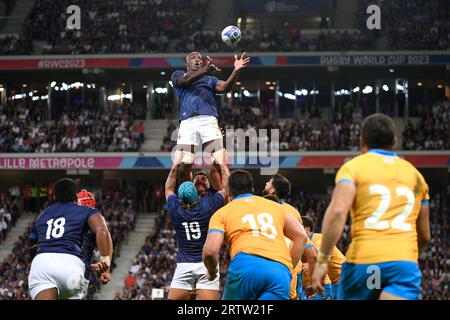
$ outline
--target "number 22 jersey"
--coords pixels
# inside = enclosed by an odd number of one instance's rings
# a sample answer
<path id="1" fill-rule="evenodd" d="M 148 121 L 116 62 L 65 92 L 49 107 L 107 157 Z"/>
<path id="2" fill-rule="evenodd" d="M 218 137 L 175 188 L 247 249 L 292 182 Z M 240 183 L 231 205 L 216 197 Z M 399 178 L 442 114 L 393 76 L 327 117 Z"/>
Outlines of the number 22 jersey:
<path id="1" fill-rule="evenodd" d="M 353 159 L 342 166 L 336 174 L 335 184 L 344 182 L 353 183 L 356 188 L 355 198 L 351 209 L 351 232 L 352 240 L 346 255 L 346 261 L 350 263 L 362 264 L 377 263 L 393 261 L 409 261 L 418 262 L 418 249 L 416 223 L 422 204 L 428 204 L 429 198 L 428 187 L 422 175 L 412 164 L 398 157 L 395 153 L 382 150 L 373 149 L 368 152 Z"/>

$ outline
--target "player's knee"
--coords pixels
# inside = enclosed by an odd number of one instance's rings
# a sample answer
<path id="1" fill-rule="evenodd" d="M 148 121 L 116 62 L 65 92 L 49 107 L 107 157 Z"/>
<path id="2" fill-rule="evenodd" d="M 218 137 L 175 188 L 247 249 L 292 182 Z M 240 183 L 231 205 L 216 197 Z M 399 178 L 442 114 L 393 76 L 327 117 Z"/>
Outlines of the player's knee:
<path id="1" fill-rule="evenodd" d="M 192 164 L 194 161 L 195 156 L 194 153 L 186 151 L 184 151 L 183 156 L 181 162 L 184 164 Z"/>

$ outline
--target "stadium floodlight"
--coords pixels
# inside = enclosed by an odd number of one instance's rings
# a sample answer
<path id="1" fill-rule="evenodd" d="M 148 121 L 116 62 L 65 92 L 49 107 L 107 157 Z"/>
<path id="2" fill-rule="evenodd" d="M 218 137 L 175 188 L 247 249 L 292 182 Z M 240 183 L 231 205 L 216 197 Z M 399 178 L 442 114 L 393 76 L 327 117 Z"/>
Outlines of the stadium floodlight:
<path id="1" fill-rule="evenodd" d="M 373 87 L 370 86 L 366 86 L 363 90 L 362 92 L 365 94 L 369 94 L 373 92 Z"/>
<path id="2" fill-rule="evenodd" d="M 389 87 L 387 85 L 383 85 L 382 88 L 383 90 L 387 92 L 388 90 L 389 92 Z"/>
<path id="3" fill-rule="evenodd" d="M 308 95 L 308 91 L 306 89 L 302 89 L 301 92 L 304 96 L 307 96 Z"/>
<path id="4" fill-rule="evenodd" d="M 40 99 L 38 96 L 33 96 L 32 99 L 32 101 L 36 101 Z"/>
<path id="5" fill-rule="evenodd" d="M 31 97 L 33 97 L 33 92 L 29 92 L 28 96 Z"/>
<path id="6" fill-rule="evenodd" d="M 285 98 L 290 100 L 294 100 L 296 99 L 295 95 L 289 93 L 285 93 L 284 96 Z"/>
<path id="7" fill-rule="evenodd" d="M 56 82 L 54 81 L 52 81 L 50 85 L 51 85 L 52 88 L 56 86 Z"/>
<path id="8" fill-rule="evenodd" d="M 172 88 L 173 86 L 173 85 L 172 81 L 169 81 L 169 84 Z"/>
<path id="9" fill-rule="evenodd" d="M 401 85 L 397 84 L 396 86 L 397 90 L 402 91 L 404 91 L 404 87 Z"/>
<path id="10" fill-rule="evenodd" d="M 116 101 L 121 99 L 121 96 L 119 95 L 111 95 L 107 97 L 107 100 L 110 101 Z"/>
<path id="11" fill-rule="evenodd" d="M 352 90 L 354 93 L 355 93 L 360 91 L 360 87 L 358 86 L 356 87 Z"/>
<path id="12" fill-rule="evenodd" d="M 283 93 L 279 91 L 277 92 L 278 96 L 282 97 L 283 95 Z"/>
<path id="13" fill-rule="evenodd" d="M 231 98 L 232 96 L 233 95 L 229 92 L 228 94 L 227 92 L 227 98 Z"/>
<path id="14" fill-rule="evenodd" d="M 54 87 L 55 91 L 59 91 L 59 87 L 57 86 Z"/>
<path id="15" fill-rule="evenodd" d="M 248 90 L 244 90 L 243 92 L 244 96 L 249 97 L 250 97 L 250 92 Z"/>
<path id="16" fill-rule="evenodd" d="M 303 94 L 301 92 L 300 90 L 295 90 L 295 94 L 299 96 Z"/>
<path id="17" fill-rule="evenodd" d="M 234 97 L 237 98 L 239 97 L 239 94 L 238 93 L 234 93 Z"/>

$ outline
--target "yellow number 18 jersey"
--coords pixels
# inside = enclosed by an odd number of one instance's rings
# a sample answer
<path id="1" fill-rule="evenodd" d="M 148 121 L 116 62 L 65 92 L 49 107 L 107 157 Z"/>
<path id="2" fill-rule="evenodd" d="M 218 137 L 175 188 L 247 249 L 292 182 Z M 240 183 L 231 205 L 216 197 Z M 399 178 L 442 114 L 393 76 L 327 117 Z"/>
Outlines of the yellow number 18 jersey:
<path id="1" fill-rule="evenodd" d="M 412 164 L 396 156 L 395 152 L 390 152 L 374 149 L 353 159 L 342 166 L 336 176 L 336 183 L 343 182 L 353 183 L 356 188 L 356 195 L 351 210 L 351 232 L 352 240 L 346 255 L 346 261 L 350 263 L 366 264 L 405 260 L 417 262 L 418 254 L 416 223 L 422 204 L 428 203 L 429 198 L 427 185 L 422 175 Z"/>

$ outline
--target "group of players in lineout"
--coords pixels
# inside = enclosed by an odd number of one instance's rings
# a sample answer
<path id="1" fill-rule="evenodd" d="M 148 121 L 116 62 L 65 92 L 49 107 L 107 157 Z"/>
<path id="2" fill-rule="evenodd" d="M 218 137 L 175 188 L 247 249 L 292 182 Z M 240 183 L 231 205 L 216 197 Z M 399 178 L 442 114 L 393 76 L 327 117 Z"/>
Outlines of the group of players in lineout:
<path id="1" fill-rule="evenodd" d="M 314 232 L 314 224 L 310 217 L 302 217 L 299 212 L 285 201 L 290 192 L 291 183 L 279 173 L 269 178 L 261 196 L 256 195 L 251 174 L 243 170 L 229 172 L 214 98 L 214 94 L 230 91 L 242 69 L 248 65 L 250 59 L 244 54 L 235 58 L 233 73 L 225 82 L 209 75 L 218 69 L 208 56 L 205 65 L 199 53 L 193 52 L 186 57 L 187 72 L 180 70 L 173 73 L 171 79 L 180 101 L 180 123 L 177 146 L 165 188 L 168 211 L 175 229 L 178 245 L 177 267 L 169 290 L 169 299 L 219 299 L 219 253 L 224 241 L 228 244 L 231 258 L 222 300 L 285 300 L 372 299 L 418 299 L 420 292 L 421 275 L 418 265 L 418 254 L 425 249 L 430 237 L 428 187 L 423 177 L 414 166 L 399 157 L 392 151 L 397 142 L 393 120 L 383 114 L 375 114 L 366 118 L 362 126 L 360 141 L 361 154 L 344 164 L 337 173 L 335 189 L 323 220 L 321 234 Z M 86 295 L 90 270 L 94 270 L 104 285 L 110 281 L 109 270 L 113 251 L 111 237 L 103 217 L 95 208 L 95 197 L 85 189 L 77 194 L 77 184 L 66 177 L 55 183 L 55 202 L 40 214 L 33 225 L 30 240 L 36 242 L 37 254 L 33 260 L 29 278 L 30 293 L 33 299 L 80 299 Z M 209 176 L 204 170 L 192 175 L 195 146 L 209 149 L 212 160 Z M 343 231 L 349 210 L 351 214 L 351 244 L 345 256 L 335 247 Z M 91 262 L 94 247 L 99 249 L 100 261 Z"/>

